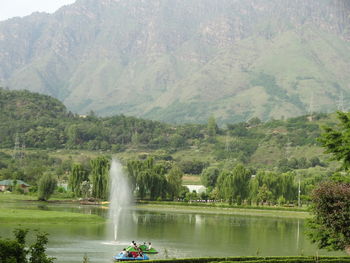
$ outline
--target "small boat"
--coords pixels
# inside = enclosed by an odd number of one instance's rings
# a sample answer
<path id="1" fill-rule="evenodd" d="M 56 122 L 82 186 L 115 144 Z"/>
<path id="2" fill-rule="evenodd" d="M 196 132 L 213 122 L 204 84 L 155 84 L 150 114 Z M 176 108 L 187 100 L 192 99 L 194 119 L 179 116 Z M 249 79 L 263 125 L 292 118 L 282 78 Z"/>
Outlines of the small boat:
<path id="1" fill-rule="evenodd" d="M 157 250 L 153 248 L 150 249 L 149 250 L 147 245 L 141 245 L 137 248 L 140 248 L 143 253 L 152 254 L 157 254 L 158 252 Z M 126 248 L 127 251 L 134 252 L 138 252 L 138 250 L 131 246 L 130 246 Z"/>
<path id="2" fill-rule="evenodd" d="M 132 257 L 124 256 L 122 252 L 120 252 L 120 253 L 114 256 L 113 257 L 114 261 L 123 261 L 140 260 L 149 260 L 149 257 L 145 254 L 142 256 Z"/>

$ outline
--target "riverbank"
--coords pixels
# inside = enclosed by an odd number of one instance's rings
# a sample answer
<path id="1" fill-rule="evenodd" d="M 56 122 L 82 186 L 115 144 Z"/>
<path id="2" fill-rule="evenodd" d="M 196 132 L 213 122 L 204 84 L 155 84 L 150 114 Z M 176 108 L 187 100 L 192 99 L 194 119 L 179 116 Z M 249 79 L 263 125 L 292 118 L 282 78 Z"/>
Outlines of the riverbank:
<path id="1" fill-rule="evenodd" d="M 71 212 L 63 211 L 51 211 L 38 209 L 36 208 L 30 209 L 30 207 L 34 205 L 35 207 L 51 203 L 60 202 L 66 202 L 64 201 L 54 200 L 50 202 L 43 202 L 37 201 L 37 196 L 26 195 L 22 195 L 7 193 L 0 193 L 0 224 L 54 224 L 87 223 L 95 224 L 104 223 L 105 219 L 97 215 Z M 16 204 L 13 208 L 12 205 L 18 203 L 22 204 L 20 207 L 16 208 Z M 22 205 L 26 203 L 29 205 Z"/>
<path id="2" fill-rule="evenodd" d="M 285 218 L 290 218 L 305 219 L 311 216 L 309 212 L 305 209 L 293 209 L 283 208 L 263 207 L 233 207 L 201 205 L 192 205 L 188 204 L 184 205 L 177 203 L 168 204 L 169 202 L 139 202 L 135 205 L 137 209 L 145 209 L 149 211 L 163 211 L 179 213 L 192 213 L 215 214 L 231 215 L 254 216 L 274 217 Z"/>
<path id="3" fill-rule="evenodd" d="M 309 218 L 310 214 L 306 208 L 290 207 L 260 206 L 230 206 L 224 203 L 190 203 L 180 202 L 158 201 L 139 201 L 134 205 L 138 209 L 145 209 L 151 211 L 165 211 L 170 212 L 193 213 L 219 214 L 232 215 L 257 216 L 288 218 L 297 218 L 302 219 Z M 26 195 L 6 194 L 2 193 L 0 196 L 0 202 L 16 202 L 20 201 L 27 202 L 38 202 L 35 196 Z M 58 199 L 54 198 L 47 202 L 39 202 L 42 203 L 73 203 L 85 205 L 94 204 L 94 205 L 99 204 L 108 207 L 108 202 L 87 202 L 71 199 Z"/>

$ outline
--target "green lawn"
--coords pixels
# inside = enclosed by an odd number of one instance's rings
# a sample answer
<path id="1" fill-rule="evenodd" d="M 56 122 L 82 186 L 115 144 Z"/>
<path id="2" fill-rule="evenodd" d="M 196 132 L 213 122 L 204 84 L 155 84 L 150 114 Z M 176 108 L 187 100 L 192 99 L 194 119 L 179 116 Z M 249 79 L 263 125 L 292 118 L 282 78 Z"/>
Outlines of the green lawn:
<path id="1" fill-rule="evenodd" d="M 10 223 L 17 224 L 19 223 L 24 224 L 57 224 L 80 223 L 103 223 L 104 219 L 96 215 L 85 214 L 68 212 L 46 211 L 39 210 L 19 209 L 0 209 L 0 226 L 2 222 L 8 224 Z"/>
<path id="2" fill-rule="evenodd" d="M 77 213 L 69 212 L 49 211 L 29 209 L 12 208 L 2 207 L 0 205 L 0 223 L 12 223 L 16 224 L 20 223 L 51 224 L 83 223 L 102 223 L 105 221 L 102 217 L 95 215 Z M 7 203 L 32 202 L 37 200 L 37 196 L 23 195 L 12 194 L 4 193 L 0 193 L 0 203 Z M 38 204 L 44 203 L 42 202 L 35 202 Z"/>

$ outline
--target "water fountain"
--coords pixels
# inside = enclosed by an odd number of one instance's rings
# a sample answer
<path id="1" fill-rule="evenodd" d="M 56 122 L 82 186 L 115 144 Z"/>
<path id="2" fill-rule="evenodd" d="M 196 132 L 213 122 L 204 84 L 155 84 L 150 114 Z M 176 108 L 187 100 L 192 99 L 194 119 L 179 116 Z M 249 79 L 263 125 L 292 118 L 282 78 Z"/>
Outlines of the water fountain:
<path id="1" fill-rule="evenodd" d="M 110 171 L 110 195 L 109 202 L 110 200 L 109 210 L 109 218 L 111 222 L 113 229 L 114 236 L 114 240 L 117 241 L 118 233 L 118 229 L 121 223 L 121 216 L 124 209 L 129 207 L 131 203 L 131 196 L 130 189 L 126 175 L 124 175 L 122 165 L 116 159 L 112 159 Z"/>

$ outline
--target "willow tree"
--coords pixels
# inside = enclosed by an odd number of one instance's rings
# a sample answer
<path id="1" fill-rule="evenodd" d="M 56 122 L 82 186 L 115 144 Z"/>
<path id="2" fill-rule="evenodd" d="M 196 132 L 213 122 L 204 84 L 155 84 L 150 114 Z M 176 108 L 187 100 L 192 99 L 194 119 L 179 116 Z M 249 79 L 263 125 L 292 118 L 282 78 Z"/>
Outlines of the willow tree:
<path id="1" fill-rule="evenodd" d="M 173 166 L 171 170 L 169 172 L 167 176 L 168 188 L 168 192 L 172 200 L 173 199 L 179 196 L 180 190 L 181 190 L 183 173 L 181 169 L 177 166 Z"/>
<path id="2" fill-rule="evenodd" d="M 105 157 L 98 157 L 98 158 L 91 160 L 90 163 L 92 170 L 91 170 L 92 192 L 92 196 L 99 199 L 107 199 L 108 197 L 108 189 L 109 177 L 110 161 Z"/>
<path id="3" fill-rule="evenodd" d="M 132 194 L 134 192 L 138 182 L 138 178 L 140 175 L 140 174 L 143 169 L 143 162 L 138 160 L 131 160 L 127 162 L 127 173 Z"/>
<path id="4" fill-rule="evenodd" d="M 57 181 L 55 177 L 53 175 L 49 174 L 44 174 L 40 179 L 38 185 L 38 200 L 43 201 L 47 201 L 54 192 L 55 189 L 57 185 Z"/>
<path id="5" fill-rule="evenodd" d="M 69 178 L 69 182 L 68 183 L 69 187 L 74 194 L 74 195 L 78 197 L 82 196 L 82 192 L 81 185 L 84 181 L 88 181 L 88 174 L 87 172 L 81 164 L 73 164 L 71 170 L 71 174 Z"/>

